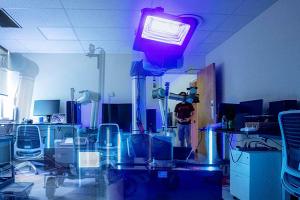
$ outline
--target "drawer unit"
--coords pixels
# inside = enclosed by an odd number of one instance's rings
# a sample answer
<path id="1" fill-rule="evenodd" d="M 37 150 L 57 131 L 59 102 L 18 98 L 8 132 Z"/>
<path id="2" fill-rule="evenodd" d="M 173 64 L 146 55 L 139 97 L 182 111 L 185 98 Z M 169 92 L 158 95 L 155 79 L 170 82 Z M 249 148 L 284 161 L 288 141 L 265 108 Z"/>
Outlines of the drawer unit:
<path id="1" fill-rule="evenodd" d="M 245 151 L 231 150 L 232 156 L 230 159 L 230 191 L 233 196 L 241 200 L 262 200 L 266 199 L 279 200 L 281 199 L 281 184 L 280 180 L 281 166 L 281 151 Z"/>
<path id="2" fill-rule="evenodd" d="M 230 182 L 230 190 L 233 196 L 237 197 L 240 199 L 251 199 L 249 198 L 250 190 L 249 184 L 250 180 L 250 177 L 245 176 L 238 174 L 240 173 L 233 172 L 232 174 L 232 171 L 230 175 L 232 178 Z"/>

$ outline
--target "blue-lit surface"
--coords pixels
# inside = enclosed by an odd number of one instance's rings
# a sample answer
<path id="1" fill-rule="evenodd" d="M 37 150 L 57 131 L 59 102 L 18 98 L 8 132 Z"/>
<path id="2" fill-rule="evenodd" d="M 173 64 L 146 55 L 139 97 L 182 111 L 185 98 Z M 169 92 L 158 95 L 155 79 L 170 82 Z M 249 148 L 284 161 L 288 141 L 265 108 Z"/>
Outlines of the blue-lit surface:
<path id="1" fill-rule="evenodd" d="M 51 135 L 50 126 L 48 126 L 47 129 L 47 144 L 46 148 L 50 148 L 51 144 Z"/>
<path id="2" fill-rule="evenodd" d="M 213 164 L 213 152 L 214 154 L 213 150 L 214 152 L 213 145 L 213 132 L 211 128 L 209 128 L 208 132 L 209 142 L 208 140 L 209 144 L 208 160 L 209 164 Z"/>

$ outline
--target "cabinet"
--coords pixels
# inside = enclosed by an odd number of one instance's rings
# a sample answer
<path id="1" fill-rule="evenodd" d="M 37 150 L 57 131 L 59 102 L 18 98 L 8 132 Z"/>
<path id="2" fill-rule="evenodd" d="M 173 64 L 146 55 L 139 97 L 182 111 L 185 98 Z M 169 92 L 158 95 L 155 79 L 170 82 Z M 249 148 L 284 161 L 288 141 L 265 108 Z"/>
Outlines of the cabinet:
<path id="1" fill-rule="evenodd" d="M 264 199 L 281 200 L 281 182 L 280 178 L 281 168 L 281 151 L 245 151 L 231 150 L 232 155 L 230 159 L 230 191 L 233 196 L 239 199 L 244 200 L 266 200 Z"/>

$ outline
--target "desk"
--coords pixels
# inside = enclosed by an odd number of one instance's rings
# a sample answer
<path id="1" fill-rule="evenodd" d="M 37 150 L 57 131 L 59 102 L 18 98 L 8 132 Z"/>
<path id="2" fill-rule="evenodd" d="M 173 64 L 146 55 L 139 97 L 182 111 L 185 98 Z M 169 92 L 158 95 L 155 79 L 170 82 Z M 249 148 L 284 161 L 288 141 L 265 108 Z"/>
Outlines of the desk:
<path id="1" fill-rule="evenodd" d="M 180 200 L 185 199 L 192 200 L 196 200 L 200 199 L 205 200 L 222 200 L 222 172 L 219 168 L 213 167 L 199 167 L 177 168 L 160 169 L 158 168 L 150 169 L 144 166 L 136 166 L 134 167 L 123 167 L 109 170 L 109 184 L 107 190 L 107 199 L 112 200 L 138 200 L 143 199 L 154 200 L 158 199 L 169 200 Z"/>

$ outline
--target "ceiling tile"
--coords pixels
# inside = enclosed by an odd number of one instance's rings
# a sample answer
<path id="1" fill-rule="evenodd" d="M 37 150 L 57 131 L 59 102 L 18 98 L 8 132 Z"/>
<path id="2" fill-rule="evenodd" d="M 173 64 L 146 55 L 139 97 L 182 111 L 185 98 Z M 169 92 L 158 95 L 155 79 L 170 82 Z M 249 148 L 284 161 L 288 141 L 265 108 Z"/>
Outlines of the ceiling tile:
<path id="1" fill-rule="evenodd" d="M 38 30 L 37 28 L 0 28 L 0 39 L 19 40 L 44 40 L 44 38 Z"/>
<path id="2" fill-rule="evenodd" d="M 241 4 L 243 0 L 232 0 L 228 1 L 220 0 L 190 0 L 186 1 L 182 0 L 166 0 L 162 1 L 154 1 L 153 6 L 159 6 L 164 7 L 166 12 L 180 12 L 181 14 L 186 13 L 190 13 L 197 14 L 201 13 L 212 14 L 232 14 Z"/>
<path id="3" fill-rule="evenodd" d="M 128 27 L 137 27 L 139 21 L 139 17 L 140 15 L 138 11 L 132 11 L 110 10 L 67 10 L 69 16 L 72 23 L 74 27 Z"/>
<path id="4" fill-rule="evenodd" d="M 256 16 L 262 12 L 276 2 L 278 0 L 244 0 L 244 1 L 240 7 L 234 13 L 234 14 L 239 15 L 249 15 Z"/>
<path id="5" fill-rule="evenodd" d="M 203 18 L 203 23 L 198 26 L 198 29 L 201 30 L 212 31 L 214 30 L 225 21 L 228 17 L 228 15 L 211 15 L 205 14 L 200 16 L 204 17 Z"/>
<path id="6" fill-rule="evenodd" d="M 131 52 L 134 38 L 135 29 L 137 28 L 140 16 L 140 9 L 147 7 L 153 7 L 160 6 L 164 7 L 167 13 L 178 15 L 181 14 L 198 14 L 204 18 L 204 23 L 199 25 L 186 50 L 185 55 L 202 55 L 210 51 L 227 39 L 234 33 L 239 30 L 253 19 L 276 0 L 231 0 L 229 1 L 219 0 L 122 0 L 30 0 L 0 0 L 0 7 L 4 7 L 8 12 L 23 28 L 21 29 L 0 29 L 0 40 L 5 42 L 5 44 L 11 44 L 12 48 L 16 50 L 16 45 L 20 45 L 19 49 L 23 51 L 26 50 L 34 52 L 83 52 L 82 46 L 86 49 L 89 43 L 93 42 L 104 47 L 108 52 Z M 42 33 L 50 40 L 46 40 Z M 41 32 L 37 28 L 41 26 Z M 80 42 L 76 41 L 77 37 Z"/>
<path id="7" fill-rule="evenodd" d="M 253 19 L 256 18 L 252 16 L 238 15 L 233 15 L 229 17 L 228 17 L 224 23 L 218 27 L 217 27 L 216 31 L 230 31 L 235 32 L 239 30 L 247 24 Z"/>
<path id="8" fill-rule="evenodd" d="M 93 43 L 96 47 L 100 47 L 104 49 L 106 53 L 119 53 L 130 54 L 132 51 L 132 42 L 131 44 L 128 40 L 127 42 L 125 41 L 122 42 L 118 41 L 81 41 L 81 43 L 85 51 L 88 52 L 89 44 Z"/>
<path id="9" fill-rule="evenodd" d="M 39 29 L 43 35 L 44 35 L 47 40 L 77 40 L 77 39 L 72 28 L 55 28 L 39 27 Z"/>
<path id="10" fill-rule="evenodd" d="M 207 37 L 209 35 L 210 31 L 204 31 L 196 29 L 196 30 L 193 35 L 191 41 L 193 41 L 193 43 L 198 43 L 204 41 Z"/>
<path id="11" fill-rule="evenodd" d="M 75 31 L 77 35 L 79 40 L 113 40 L 117 41 L 132 40 L 134 37 L 134 31 L 133 29 L 125 28 L 75 28 Z"/>
<path id="12" fill-rule="evenodd" d="M 27 40 L 22 40 L 24 41 L 20 41 L 29 51 L 34 52 L 48 52 L 55 53 L 68 52 L 68 53 L 72 52 L 76 53 L 79 52 L 83 52 L 83 51 L 79 42 L 80 41 L 46 41 L 48 40 L 43 41 Z"/>
<path id="13" fill-rule="evenodd" d="M 49 26 L 50 27 L 69 27 L 71 26 L 63 9 L 7 9 L 7 12 L 23 27 L 39 27 L 37 26 L 45 27 Z"/>
<path id="14" fill-rule="evenodd" d="M 218 46 L 221 43 L 208 43 L 202 42 L 204 43 L 199 43 L 197 47 L 193 50 L 192 55 L 204 54 L 208 53 Z"/>
<path id="15" fill-rule="evenodd" d="M 0 7 L 5 8 L 18 8 L 16 9 L 23 8 L 62 8 L 62 6 L 59 0 L 0 0 Z"/>
<path id="16" fill-rule="evenodd" d="M 69 0 L 62 0 L 62 3 L 66 9 L 101 9 L 120 10 L 140 10 L 143 8 L 152 6 L 151 5 L 151 0 L 121 0 L 123 1 L 117 0 Z"/>
<path id="17" fill-rule="evenodd" d="M 206 43 L 219 43 L 223 42 L 229 38 L 229 37 L 233 35 L 233 32 L 220 32 L 214 31 L 216 32 L 212 32 L 205 40 Z"/>
<path id="18" fill-rule="evenodd" d="M 0 39 L 0 45 L 7 49 L 10 52 L 26 52 L 29 50 L 17 40 L 4 40 Z"/>
<path id="19" fill-rule="evenodd" d="M 209 31 L 204 31 L 196 30 L 189 43 L 185 51 L 186 54 L 191 54 L 195 48 L 196 48 L 199 43 L 204 41 L 210 33 Z"/>
<path id="20" fill-rule="evenodd" d="M 205 62 L 205 55 L 188 55 L 190 56 L 186 56 L 184 61 L 184 65 L 186 69 L 198 69 L 204 66 Z"/>

